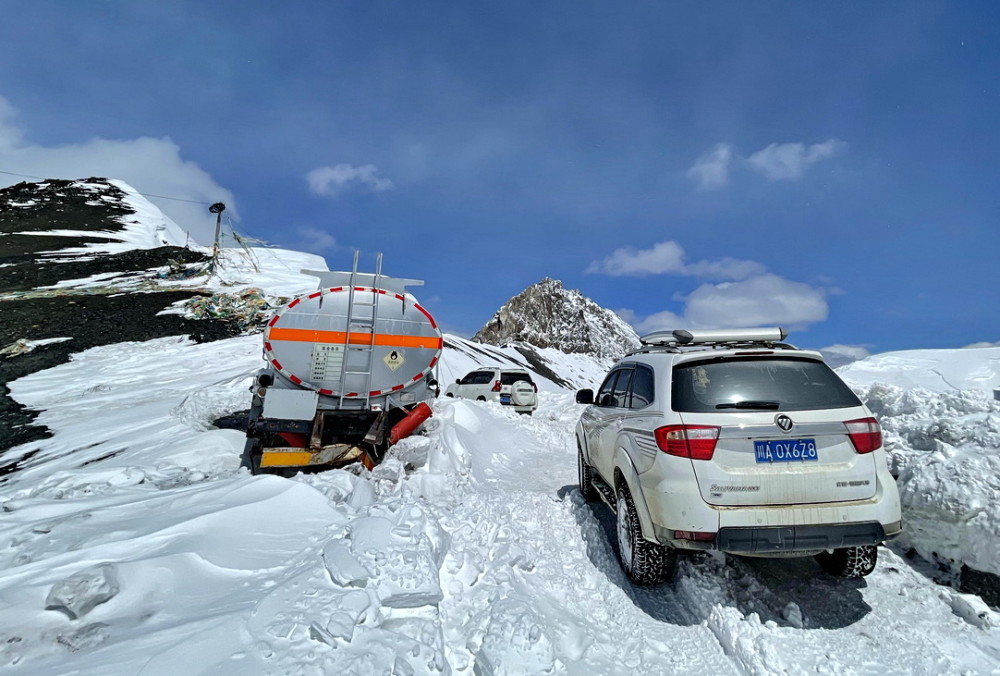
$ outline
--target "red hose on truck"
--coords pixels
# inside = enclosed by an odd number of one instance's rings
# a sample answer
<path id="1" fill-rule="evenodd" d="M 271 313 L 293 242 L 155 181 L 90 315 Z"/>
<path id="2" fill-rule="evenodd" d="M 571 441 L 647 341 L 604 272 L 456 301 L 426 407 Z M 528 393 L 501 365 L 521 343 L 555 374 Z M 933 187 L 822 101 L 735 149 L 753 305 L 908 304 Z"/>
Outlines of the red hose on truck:
<path id="1" fill-rule="evenodd" d="M 408 415 L 391 428 L 389 440 L 391 445 L 398 443 L 402 439 L 408 437 L 419 425 L 432 415 L 432 410 L 427 404 L 422 402 L 415 407 Z"/>

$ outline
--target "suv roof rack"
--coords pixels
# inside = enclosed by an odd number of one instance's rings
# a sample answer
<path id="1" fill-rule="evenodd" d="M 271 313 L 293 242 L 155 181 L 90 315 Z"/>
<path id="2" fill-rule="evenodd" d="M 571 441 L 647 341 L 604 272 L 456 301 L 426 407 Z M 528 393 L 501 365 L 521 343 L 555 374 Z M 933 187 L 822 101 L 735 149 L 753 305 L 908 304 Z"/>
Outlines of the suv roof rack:
<path id="1" fill-rule="evenodd" d="M 799 349 L 794 346 L 783 342 L 788 334 L 787 330 L 781 327 L 771 328 L 739 329 L 685 330 L 657 331 L 640 337 L 641 347 L 628 354 L 637 354 L 661 351 L 668 352 L 681 352 L 688 348 L 692 350 L 729 349 L 740 347 L 762 347 L 770 349 Z"/>

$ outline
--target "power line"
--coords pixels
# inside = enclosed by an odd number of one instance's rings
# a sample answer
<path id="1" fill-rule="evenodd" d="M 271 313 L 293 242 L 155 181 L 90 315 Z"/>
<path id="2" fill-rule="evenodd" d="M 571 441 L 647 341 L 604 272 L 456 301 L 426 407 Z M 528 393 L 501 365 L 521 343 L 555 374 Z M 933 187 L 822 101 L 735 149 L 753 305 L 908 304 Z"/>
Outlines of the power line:
<path id="1" fill-rule="evenodd" d="M 167 196 L 145 193 L 135 190 L 136 193 L 145 197 L 150 197 L 197 204 L 207 206 L 212 203 L 205 201 L 199 201 Z M 50 180 L 50 178 L 30 175 L 0 170 L 0 174 L 4 174 L 23 178 L 27 178 L 41 180 Z"/>

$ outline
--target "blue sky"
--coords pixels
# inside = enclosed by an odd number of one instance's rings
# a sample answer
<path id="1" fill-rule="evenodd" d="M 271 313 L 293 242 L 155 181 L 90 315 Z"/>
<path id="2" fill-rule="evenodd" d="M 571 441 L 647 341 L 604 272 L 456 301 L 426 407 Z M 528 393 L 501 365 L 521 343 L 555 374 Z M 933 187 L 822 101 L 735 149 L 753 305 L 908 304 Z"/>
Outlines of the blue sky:
<path id="1" fill-rule="evenodd" d="M 471 335 L 508 298 L 548 275 L 628 317 L 639 329 L 779 323 L 793 328 L 792 341 L 807 347 L 862 346 L 870 352 L 1000 341 L 998 254 L 1000 250 L 1000 133 L 1000 5 L 992 2 L 635 2 L 375 2 L 42 2 L 10 4 L 0 35 L 0 171 L 45 176 L 115 175 L 147 193 L 231 204 L 242 233 L 325 256 L 332 268 L 348 267 L 355 247 L 370 267 L 378 250 L 384 252 L 386 273 L 427 280 L 417 295 L 451 331 Z M 210 237 L 212 219 L 199 204 L 153 200 L 200 240 Z"/>

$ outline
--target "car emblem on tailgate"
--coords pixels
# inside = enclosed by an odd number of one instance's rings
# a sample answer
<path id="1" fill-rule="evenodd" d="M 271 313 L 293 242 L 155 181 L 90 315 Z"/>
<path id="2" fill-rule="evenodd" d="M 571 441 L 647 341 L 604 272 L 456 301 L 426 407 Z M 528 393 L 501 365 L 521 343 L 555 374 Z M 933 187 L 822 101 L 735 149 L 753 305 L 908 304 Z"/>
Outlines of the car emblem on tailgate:
<path id="1" fill-rule="evenodd" d="M 794 424 L 791 418 L 786 415 L 781 415 L 775 416 L 775 423 L 782 431 L 787 432 L 791 431 Z"/>

